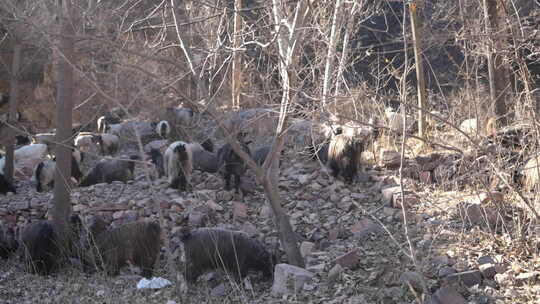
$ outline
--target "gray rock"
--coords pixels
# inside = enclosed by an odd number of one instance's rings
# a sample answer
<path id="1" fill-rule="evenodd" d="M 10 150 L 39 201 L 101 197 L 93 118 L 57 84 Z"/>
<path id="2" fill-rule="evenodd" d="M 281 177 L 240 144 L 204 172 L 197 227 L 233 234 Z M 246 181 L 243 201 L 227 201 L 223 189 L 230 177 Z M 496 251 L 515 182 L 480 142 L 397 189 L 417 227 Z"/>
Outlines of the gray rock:
<path id="1" fill-rule="evenodd" d="M 201 212 L 197 211 L 190 211 L 188 217 L 188 222 L 191 227 L 200 227 L 205 226 L 205 225 L 207 221 L 207 215 Z"/>
<path id="2" fill-rule="evenodd" d="M 469 271 L 461 272 L 449 275 L 445 277 L 444 281 L 449 284 L 460 283 L 467 287 L 471 287 L 481 283 L 482 281 L 482 276 L 480 271 L 476 270 L 473 270 Z"/>
<path id="3" fill-rule="evenodd" d="M 320 264 L 312 265 L 307 267 L 307 270 L 312 272 L 315 273 L 320 273 L 324 271 L 325 265 L 326 264 L 322 263 Z"/>
<path id="4" fill-rule="evenodd" d="M 477 261 L 479 265 L 486 264 L 496 264 L 495 260 L 490 256 L 480 256 Z"/>
<path id="5" fill-rule="evenodd" d="M 328 281 L 332 282 L 337 280 L 340 277 L 344 270 L 341 266 L 340 264 L 336 264 L 328 273 Z"/>
<path id="6" fill-rule="evenodd" d="M 403 296 L 404 290 L 403 288 L 396 286 L 395 287 L 391 287 L 385 290 L 384 292 L 386 296 L 395 300 L 398 299 Z"/>
<path id="7" fill-rule="evenodd" d="M 383 231 L 382 227 L 379 224 L 368 218 L 363 218 L 351 227 L 350 231 L 351 231 L 356 239 L 364 240 L 368 237 L 373 233 L 375 234 L 379 233 Z"/>
<path id="8" fill-rule="evenodd" d="M 242 224 L 239 230 L 244 232 L 250 236 L 251 237 L 255 236 L 259 233 L 257 227 L 251 223 L 249 222 L 244 222 L 246 223 Z"/>
<path id="9" fill-rule="evenodd" d="M 349 304 L 367 304 L 369 303 L 364 295 L 360 294 L 352 297 L 345 303 Z"/>
<path id="10" fill-rule="evenodd" d="M 211 209 L 215 211 L 222 211 L 225 209 L 220 205 L 211 200 L 209 200 L 206 202 L 206 206 L 207 206 Z"/>
<path id="11" fill-rule="evenodd" d="M 481 272 L 483 277 L 487 279 L 493 279 L 494 277 L 497 273 L 497 269 L 496 265 L 488 263 L 486 264 L 481 264 L 479 267 L 480 272 Z"/>
<path id="12" fill-rule="evenodd" d="M 407 286 L 409 285 L 417 291 L 419 292 L 425 290 L 426 290 L 425 279 L 422 275 L 417 272 L 412 271 L 408 271 L 408 272 L 403 273 L 400 277 L 399 281 L 403 284 Z"/>
<path id="13" fill-rule="evenodd" d="M 438 276 L 439 278 L 443 278 L 449 275 L 457 273 L 457 272 L 454 268 L 446 266 L 441 268 L 440 268 L 438 272 Z"/>
<path id="14" fill-rule="evenodd" d="M 335 263 L 340 265 L 345 268 L 353 269 L 357 266 L 359 262 L 359 257 L 357 248 L 347 253 L 336 258 Z"/>
<path id="15" fill-rule="evenodd" d="M 508 285 L 512 283 L 512 275 L 507 273 L 503 273 L 501 274 L 496 274 L 494 277 L 495 283 L 496 281 L 499 285 L 504 286 Z"/>
<path id="16" fill-rule="evenodd" d="M 397 186 L 393 186 L 395 187 L 388 187 L 381 190 L 382 196 L 382 201 L 384 205 L 391 205 L 395 194 L 396 194 L 400 193 L 401 187 Z"/>
<path id="17" fill-rule="evenodd" d="M 14 203 L 10 203 L 10 208 L 17 211 L 29 209 L 30 207 L 30 203 L 28 202 L 12 202 Z"/>
<path id="18" fill-rule="evenodd" d="M 235 202 L 237 201 L 233 202 L 233 216 L 234 220 L 242 220 L 248 217 L 248 207 L 246 204 L 239 202 Z"/>
<path id="19" fill-rule="evenodd" d="M 259 212 L 260 217 L 265 218 L 263 219 L 269 218 L 273 215 L 271 208 L 266 204 L 263 206 L 262 207 L 260 213 Z"/>
<path id="20" fill-rule="evenodd" d="M 279 295 L 280 294 L 296 294 L 300 292 L 303 288 L 304 284 L 310 282 L 314 276 L 314 274 L 302 268 L 295 266 L 287 264 L 279 264 L 275 266 L 274 279 L 272 289 L 272 293 Z"/>
<path id="21" fill-rule="evenodd" d="M 300 251 L 303 258 L 304 258 L 309 255 L 312 251 L 315 245 L 314 243 L 310 242 L 305 242 L 305 241 L 301 243 L 300 247 Z"/>
<path id="22" fill-rule="evenodd" d="M 225 296 L 227 292 L 227 288 L 225 284 L 226 283 L 222 283 L 212 289 L 211 292 L 211 296 L 216 297 L 220 297 Z"/>
<path id="23" fill-rule="evenodd" d="M 445 286 L 436 291 L 433 295 L 428 304 L 463 304 L 467 303 L 467 302 L 464 297 L 453 288 L 448 286 Z"/>

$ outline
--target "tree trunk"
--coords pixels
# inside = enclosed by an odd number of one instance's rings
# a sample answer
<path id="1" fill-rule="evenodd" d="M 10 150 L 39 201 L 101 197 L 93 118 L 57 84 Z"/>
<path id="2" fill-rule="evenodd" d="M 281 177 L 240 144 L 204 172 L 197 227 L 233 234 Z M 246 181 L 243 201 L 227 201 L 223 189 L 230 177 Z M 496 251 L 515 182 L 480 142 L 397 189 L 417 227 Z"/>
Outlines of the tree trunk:
<path id="1" fill-rule="evenodd" d="M 337 39 L 338 27 L 340 27 L 341 21 L 341 12 L 342 0 L 336 0 L 334 10 L 334 12 L 331 29 L 330 39 L 326 57 L 325 72 L 323 82 L 323 92 L 322 101 L 323 109 L 326 110 L 327 103 L 327 99 L 330 93 L 330 88 L 331 80 L 334 68 Z"/>
<path id="2" fill-rule="evenodd" d="M 19 87 L 19 76 L 21 52 L 22 45 L 20 41 L 16 40 L 15 39 L 13 49 L 13 56 L 11 77 L 10 84 L 9 113 L 8 126 L 9 130 L 6 143 L 6 159 L 4 171 L 4 174 L 8 181 L 13 182 L 14 180 L 14 155 L 15 135 L 16 131 L 13 127 L 17 121 L 17 106 L 20 92 Z"/>
<path id="3" fill-rule="evenodd" d="M 60 13 L 60 28 L 59 49 L 57 67 L 56 125 L 57 129 L 56 134 L 56 169 L 54 183 L 54 206 L 53 211 L 54 223 L 59 232 L 60 237 L 65 237 L 67 218 L 71 212 L 71 208 L 69 188 L 71 176 L 71 150 L 73 146 L 71 137 L 73 100 L 74 94 L 74 84 L 73 80 L 74 72 L 71 64 L 74 64 L 74 32 L 72 20 L 72 10 L 70 1 L 63 1 L 59 8 Z"/>
<path id="4" fill-rule="evenodd" d="M 295 55 L 296 46 L 301 45 L 301 39 L 298 33 L 298 28 L 301 28 L 307 11 L 307 1 L 302 0 L 297 3 L 296 8 L 293 12 L 294 16 L 288 26 L 282 26 L 281 23 L 285 21 L 282 8 L 278 0 L 273 0 L 273 12 L 276 29 L 278 33 L 277 41 L 279 53 L 281 58 L 279 66 L 283 91 L 280 110 L 280 115 L 278 125 L 276 131 L 277 135 L 269 155 L 269 159 L 265 161 L 264 167 L 268 169 L 261 181 L 273 212 L 276 217 L 276 221 L 280 234 L 282 245 L 285 250 L 290 264 L 301 267 L 306 266 L 300 252 L 295 234 L 293 230 L 288 217 L 283 210 L 278 188 L 279 156 L 283 147 L 286 137 L 284 130 L 286 130 L 288 119 L 287 113 L 291 98 L 291 87 L 295 82 L 290 76 L 290 72 L 296 66 Z"/>
<path id="5" fill-rule="evenodd" d="M 349 48 L 350 35 L 353 31 L 354 23 L 354 18 L 358 7 L 363 5 L 363 2 L 359 4 L 355 1 L 352 5 L 352 7 L 349 12 L 350 14 L 345 27 L 345 32 L 343 38 L 343 44 L 341 56 L 338 66 L 338 71 L 336 77 L 335 87 L 335 91 L 334 96 L 336 97 L 339 93 L 341 87 L 343 76 L 343 72 L 345 69 L 345 65 L 349 56 L 350 46 Z"/>
<path id="6" fill-rule="evenodd" d="M 486 31 L 489 38 L 487 49 L 488 73 L 490 89 L 490 96 L 492 104 L 492 108 L 494 113 L 497 117 L 499 125 L 507 125 L 508 121 L 506 105 L 506 98 L 508 89 L 510 85 L 506 75 L 508 71 L 503 63 L 504 59 L 501 52 L 502 40 L 493 34 L 495 32 L 499 32 L 499 17 L 497 5 L 497 0 L 483 0 L 486 27 Z"/>
<path id="7" fill-rule="evenodd" d="M 425 121 L 425 117 L 424 112 L 426 109 L 426 90 L 424 70 L 422 58 L 421 36 L 422 36 L 420 31 L 421 25 L 418 19 L 417 14 L 417 2 L 413 2 L 409 4 L 409 8 L 411 20 L 411 25 L 413 37 L 414 52 L 415 56 L 415 61 L 417 81 L 417 86 L 418 104 L 419 110 L 418 125 L 419 137 L 424 137 Z"/>
<path id="8" fill-rule="evenodd" d="M 232 77 L 231 76 L 232 82 L 231 88 L 232 92 L 232 109 L 239 109 L 241 104 L 241 93 L 240 95 L 242 84 L 242 63 L 241 54 L 239 54 L 239 49 L 241 44 L 242 22 L 240 11 L 242 7 L 242 0 L 235 0 L 234 21 L 233 46 Z"/>

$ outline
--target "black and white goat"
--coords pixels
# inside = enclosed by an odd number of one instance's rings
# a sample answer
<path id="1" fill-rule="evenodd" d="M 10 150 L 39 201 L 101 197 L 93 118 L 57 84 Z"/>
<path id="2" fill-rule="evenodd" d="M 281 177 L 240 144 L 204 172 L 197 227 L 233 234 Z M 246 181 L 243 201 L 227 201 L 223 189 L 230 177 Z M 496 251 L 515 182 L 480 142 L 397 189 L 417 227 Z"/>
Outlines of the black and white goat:
<path id="1" fill-rule="evenodd" d="M 54 186 L 54 177 L 56 169 L 56 158 L 46 160 L 39 163 L 36 167 L 32 178 L 36 185 L 36 189 L 39 193 L 47 189 L 52 189 Z M 80 167 L 83 158 L 83 154 L 79 151 L 77 149 L 73 149 L 71 159 L 71 175 L 78 183 L 82 177 L 82 173 Z"/>
<path id="2" fill-rule="evenodd" d="M 108 124 L 105 116 L 102 116 L 97 119 L 97 129 L 98 133 L 104 133 L 108 131 Z"/>
<path id="3" fill-rule="evenodd" d="M 156 129 L 155 129 L 157 134 L 164 139 L 167 139 L 171 131 L 170 126 L 168 122 L 164 120 L 162 120 L 156 124 Z"/>
<path id="4" fill-rule="evenodd" d="M 180 141 L 175 141 L 166 150 L 164 155 L 165 167 L 165 173 L 167 176 L 170 187 L 184 191 L 187 190 L 191 183 L 191 176 L 193 168 L 193 158 L 192 147 L 190 144 Z"/>
<path id="5" fill-rule="evenodd" d="M 31 144 L 31 140 L 28 136 L 24 135 L 16 135 L 15 138 L 16 143 L 15 141 L 16 146 L 21 146 Z"/>
<path id="6" fill-rule="evenodd" d="M 31 145 L 26 145 L 19 148 L 14 151 L 14 161 L 15 169 L 17 170 L 26 172 L 28 169 L 28 173 L 32 172 L 32 170 L 38 163 L 47 159 L 48 157 L 48 149 L 46 144 L 29 144 Z M 0 159 L 0 173 L 4 173 L 5 161 L 5 156 Z"/>
<path id="7" fill-rule="evenodd" d="M 97 120 L 97 129 L 98 133 L 105 133 L 109 131 L 110 129 L 110 125 L 113 124 L 117 124 L 121 122 L 119 118 L 112 115 L 106 115 L 99 117 Z"/>
<path id="8" fill-rule="evenodd" d="M 92 151 L 92 148 L 95 144 L 93 139 L 95 135 L 94 133 L 88 132 L 81 132 L 75 137 L 74 144 L 76 148 L 83 152 L 88 152 Z"/>
<path id="9" fill-rule="evenodd" d="M 115 135 L 111 134 L 103 133 L 104 134 L 99 134 L 93 135 L 92 140 L 94 143 L 98 145 L 100 149 L 100 153 L 103 155 L 114 155 L 118 151 L 119 145 L 119 137 Z"/>
<path id="10" fill-rule="evenodd" d="M 55 147 L 55 140 L 56 136 L 55 133 L 39 133 L 34 135 L 32 139 L 32 143 L 37 144 L 46 144 L 48 147 L 49 151 L 53 151 Z"/>
<path id="11" fill-rule="evenodd" d="M 339 134 L 334 136 L 330 142 L 328 149 L 328 166 L 331 170 L 331 174 L 335 177 L 341 175 L 345 180 L 347 182 L 351 183 L 356 175 L 360 164 L 360 156 L 363 149 L 363 145 L 361 141 L 345 134 Z"/>

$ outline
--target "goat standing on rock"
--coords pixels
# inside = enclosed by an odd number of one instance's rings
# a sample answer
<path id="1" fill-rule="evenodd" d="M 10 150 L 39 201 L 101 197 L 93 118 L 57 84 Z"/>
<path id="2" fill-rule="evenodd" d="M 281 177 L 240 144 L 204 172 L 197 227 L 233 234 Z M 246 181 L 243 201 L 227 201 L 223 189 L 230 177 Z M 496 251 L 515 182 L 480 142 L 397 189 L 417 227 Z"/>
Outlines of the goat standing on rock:
<path id="1" fill-rule="evenodd" d="M 246 165 L 244 161 L 241 157 L 236 154 L 231 145 L 227 143 L 219 149 L 217 154 L 220 171 L 224 178 L 225 182 L 225 190 L 229 191 L 231 188 L 230 181 L 231 183 L 231 177 L 234 177 L 235 189 L 236 193 L 239 193 L 241 180 L 241 176 L 245 173 L 246 169 Z M 246 154 L 251 155 L 248 145 L 251 142 L 243 142 L 243 135 L 241 138 L 239 137 L 240 146 Z"/>
<path id="2" fill-rule="evenodd" d="M 261 271 L 266 279 L 272 279 L 274 265 L 277 259 L 274 255 L 270 254 L 263 244 L 255 239 L 251 238 L 244 232 L 220 229 L 216 228 L 202 228 L 191 230 L 185 227 L 181 232 L 180 238 L 184 244 L 187 264 L 185 278 L 190 283 L 195 283 L 198 277 L 202 274 L 210 270 L 223 269 L 239 281 L 245 277 L 250 270 Z"/>
<path id="3" fill-rule="evenodd" d="M 157 223 L 151 222 L 134 222 L 91 236 L 94 242 L 88 250 L 84 258 L 84 262 L 86 270 L 91 270 L 97 268 L 104 268 L 109 275 L 117 275 L 121 267 L 128 264 L 128 262 L 141 268 L 142 276 L 148 279 L 152 278 L 153 268 L 156 260 L 159 255 L 161 244 L 161 228 Z"/>
<path id="4" fill-rule="evenodd" d="M 9 192 L 16 194 L 16 189 L 13 184 L 9 182 L 3 174 L 4 173 L 0 173 L 0 193 L 2 194 L 6 194 Z"/>
<path id="5" fill-rule="evenodd" d="M 103 155 L 114 155 L 118 151 L 119 143 L 119 137 L 115 135 L 111 134 L 104 133 L 102 134 L 93 135 L 92 140 L 95 143 L 100 147 L 100 153 Z"/>
<path id="6" fill-rule="evenodd" d="M 346 182 L 351 183 L 356 175 L 360 164 L 360 156 L 363 149 L 363 144 L 358 140 L 350 136 L 343 134 L 338 134 L 333 137 L 329 145 L 328 152 L 328 166 L 331 170 L 332 176 L 336 177 L 340 175 L 344 178 Z"/>
<path id="7" fill-rule="evenodd" d="M 176 141 L 167 148 L 164 155 L 165 167 L 165 173 L 167 176 L 170 187 L 184 191 L 191 185 L 191 176 L 193 169 L 193 158 L 192 147 L 191 145 L 181 141 Z"/>
<path id="8" fill-rule="evenodd" d="M 24 251 L 24 256 L 27 268 L 29 272 L 36 273 L 43 275 L 47 275 L 56 270 L 59 266 L 63 256 L 62 248 L 59 245 L 59 240 L 58 233 L 51 221 L 45 220 L 30 225 L 23 233 L 22 240 Z M 71 215 L 69 223 L 69 230 L 68 245 L 73 245 L 74 238 L 79 234 L 81 227 L 81 219 L 75 215 Z"/>
<path id="9" fill-rule="evenodd" d="M 56 158 L 40 162 L 36 167 L 32 176 L 35 183 L 36 181 L 36 190 L 41 193 L 44 189 L 46 187 L 50 189 L 54 186 L 54 176 L 56 169 Z M 78 183 L 83 175 L 80 169 L 80 165 L 82 161 L 83 157 L 81 152 L 76 149 L 73 149 L 71 160 L 71 175 Z"/>
<path id="10" fill-rule="evenodd" d="M 170 133 L 170 126 L 168 122 L 164 120 L 159 122 L 158 122 L 156 126 L 156 132 L 161 138 L 166 139 L 167 139 Z"/>

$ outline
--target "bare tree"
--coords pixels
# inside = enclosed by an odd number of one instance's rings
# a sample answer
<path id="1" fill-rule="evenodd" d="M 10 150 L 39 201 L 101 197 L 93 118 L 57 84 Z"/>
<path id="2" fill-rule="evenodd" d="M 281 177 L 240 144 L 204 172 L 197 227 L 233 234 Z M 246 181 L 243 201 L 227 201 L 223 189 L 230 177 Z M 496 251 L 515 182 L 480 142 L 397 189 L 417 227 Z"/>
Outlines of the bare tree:
<path id="1" fill-rule="evenodd" d="M 232 97 L 232 105 L 233 109 L 239 108 L 242 103 L 241 100 L 242 78 L 242 58 L 239 52 L 239 47 L 241 44 L 242 22 L 242 18 L 240 12 L 241 7 L 242 9 L 242 0 L 235 0 L 234 21 L 233 45 L 232 74 L 232 81 L 231 85 Z"/>
<path id="2" fill-rule="evenodd" d="M 10 88 L 9 113 L 8 126 L 11 126 L 11 131 L 7 133 L 7 137 L 6 161 L 4 174 L 9 181 L 13 183 L 14 163 L 15 129 L 12 127 L 16 125 L 17 117 L 17 106 L 20 92 L 19 87 L 19 78 L 20 66 L 21 50 L 22 46 L 21 42 L 17 36 L 15 35 L 13 45 L 13 55 L 11 75 Z"/>
<path id="3" fill-rule="evenodd" d="M 74 27 L 76 23 L 74 17 L 73 9 L 71 1 L 63 1 L 57 8 L 60 20 L 59 29 L 59 44 L 55 49 L 58 57 L 57 70 L 56 122 L 57 126 L 56 137 L 56 168 L 54 184 L 54 207 L 53 212 L 54 222 L 58 230 L 62 236 L 66 235 L 67 218 L 71 212 L 70 193 L 71 160 L 72 146 L 72 115 L 74 91 L 74 84 L 73 80 L 74 74 L 73 64 L 75 56 Z"/>
<path id="4" fill-rule="evenodd" d="M 334 6 L 334 14 L 333 14 L 331 30 L 328 49 L 326 57 L 325 71 L 324 76 L 323 84 L 323 88 L 322 105 L 325 109 L 327 104 L 327 99 L 330 93 L 330 89 L 331 79 L 333 73 L 335 62 L 336 53 L 337 35 L 342 23 L 342 0 L 336 0 Z"/>
<path id="5" fill-rule="evenodd" d="M 9 131 L 4 133 L 6 135 L 6 140 L 2 142 L 6 145 L 6 160 L 4 172 L 5 177 L 12 183 L 14 179 L 14 150 L 16 129 L 15 128 L 17 120 L 17 106 L 20 93 L 19 84 L 21 65 L 22 39 L 24 31 L 24 28 L 21 20 L 17 18 L 15 12 L 18 8 L 12 3 L 2 3 L 0 7 L 5 13 L 9 13 L 12 21 L 8 24 L 9 32 L 9 36 L 12 46 L 13 53 L 11 66 L 10 77 L 9 107 L 7 125 Z"/>
<path id="6" fill-rule="evenodd" d="M 413 37 L 414 51 L 417 82 L 417 94 L 419 111 L 418 122 L 418 128 L 419 136 L 422 137 L 424 136 L 425 121 L 425 117 L 424 112 L 427 108 L 426 101 L 426 86 L 425 81 L 424 68 L 422 56 L 422 48 L 421 44 L 422 34 L 420 31 L 421 27 L 420 21 L 418 20 L 417 11 L 418 5 L 415 1 L 409 4 L 409 10 L 411 18 L 411 25 Z"/>
<path id="7" fill-rule="evenodd" d="M 507 92 L 510 86 L 507 77 L 507 72 L 505 68 L 504 59 L 501 49 L 502 45 L 502 39 L 499 34 L 494 34 L 500 32 L 500 18 L 499 14 L 502 4 L 496 0 L 483 0 L 486 30 L 489 39 L 486 52 L 488 64 L 490 95 L 493 109 L 501 125 L 506 125 L 508 121 L 506 105 L 506 98 Z"/>

